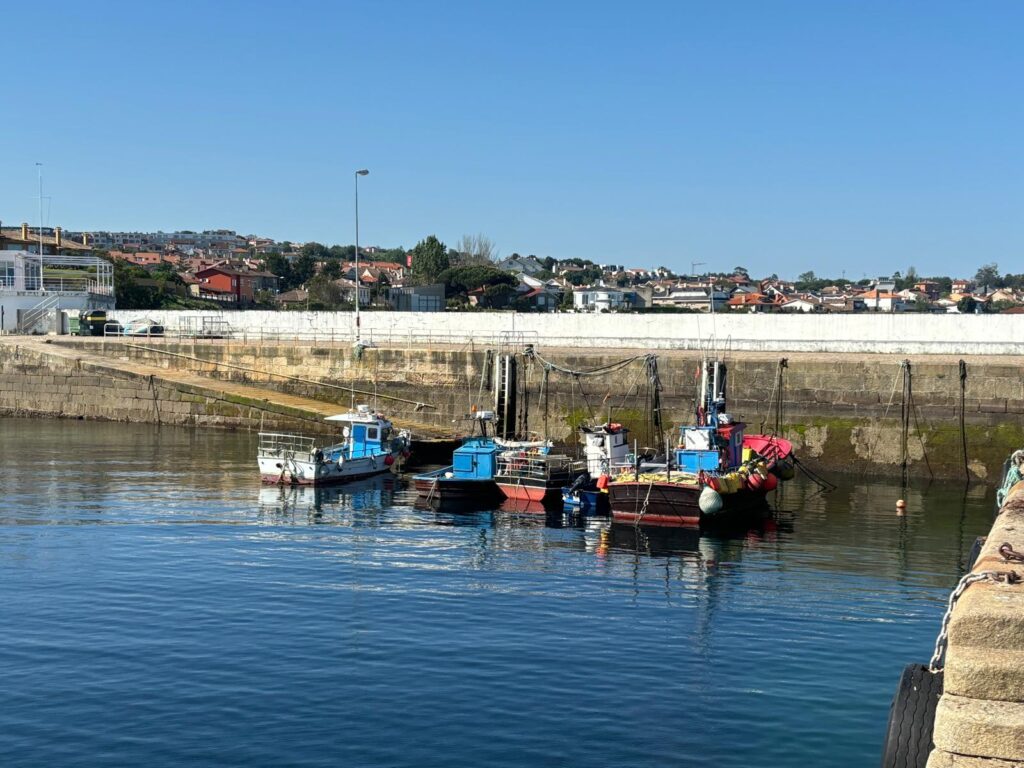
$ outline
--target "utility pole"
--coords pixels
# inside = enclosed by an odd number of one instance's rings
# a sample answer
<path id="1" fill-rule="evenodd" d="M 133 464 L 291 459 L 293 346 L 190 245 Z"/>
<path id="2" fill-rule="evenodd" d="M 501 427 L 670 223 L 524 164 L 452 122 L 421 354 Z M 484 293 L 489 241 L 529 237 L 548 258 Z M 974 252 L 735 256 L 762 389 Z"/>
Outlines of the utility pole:
<path id="1" fill-rule="evenodd" d="M 356 170 L 354 175 L 355 181 L 355 292 L 355 346 L 361 346 L 360 309 L 360 302 L 361 282 L 359 272 L 359 217 L 358 194 L 358 185 L 359 177 L 368 175 L 369 170 L 365 169 Z"/>

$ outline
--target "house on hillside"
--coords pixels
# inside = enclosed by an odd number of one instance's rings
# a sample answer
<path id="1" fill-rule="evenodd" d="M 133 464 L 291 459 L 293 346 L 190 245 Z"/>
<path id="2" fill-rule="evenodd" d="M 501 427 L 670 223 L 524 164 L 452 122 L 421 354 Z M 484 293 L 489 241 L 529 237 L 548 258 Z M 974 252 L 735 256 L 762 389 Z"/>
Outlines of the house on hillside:
<path id="1" fill-rule="evenodd" d="M 716 289 L 706 288 L 674 288 L 667 295 L 653 296 L 652 301 L 653 306 L 682 308 L 705 312 L 723 310 L 729 302 L 729 296 L 724 292 Z"/>
<path id="2" fill-rule="evenodd" d="M 780 310 L 787 298 L 781 294 L 757 293 L 738 293 L 730 298 L 727 304 L 727 309 L 735 311 L 762 312 L 774 312 Z"/>
<path id="3" fill-rule="evenodd" d="M 805 313 L 822 311 L 822 300 L 812 294 L 800 294 L 783 300 L 780 306 L 780 310 L 784 312 L 801 312 Z"/>
<path id="4" fill-rule="evenodd" d="M 258 279 L 250 273 L 224 266 L 215 266 L 199 270 L 193 273 L 198 281 L 198 292 L 201 297 L 208 297 L 219 301 L 232 302 L 239 306 L 249 305 L 255 302 L 255 295 Z"/>
<path id="5" fill-rule="evenodd" d="M 897 294 L 890 292 L 881 291 L 876 288 L 860 294 L 859 297 L 864 302 L 866 309 L 870 311 L 889 312 L 905 312 L 909 307 L 909 303 L 903 298 Z"/>
<path id="6" fill-rule="evenodd" d="M 387 293 L 387 304 L 394 311 L 432 312 L 443 311 L 446 305 L 445 287 L 442 283 L 428 285 L 389 287 Z"/>
<path id="7" fill-rule="evenodd" d="M 515 274 L 524 274 L 532 276 L 544 270 L 542 264 L 534 256 L 521 257 L 523 256 L 514 255 L 499 262 L 495 265 L 497 269 Z"/>
<path id="8" fill-rule="evenodd" d="M 589 312 L 597 312 L 630 309 L 631 305 L 628 293 L 622 290 L 604 287 L 592 287 L 588 288 L 578 288 L 573 291 L 573 306 L 576 311 Z"/>

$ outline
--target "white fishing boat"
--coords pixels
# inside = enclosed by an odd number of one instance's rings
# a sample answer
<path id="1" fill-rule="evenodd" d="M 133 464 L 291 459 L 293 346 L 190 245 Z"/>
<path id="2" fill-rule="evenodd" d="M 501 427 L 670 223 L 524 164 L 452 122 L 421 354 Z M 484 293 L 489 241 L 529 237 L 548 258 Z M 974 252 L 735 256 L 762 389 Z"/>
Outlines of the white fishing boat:
<path id="1" fill-rule="evenodd" d="M 359 405 L 356 410 L 327 417 L 325 421 L 341 423 L 343 441 L 323 446 L 320 438 L 294 434 L 274 433 L 259 433 L 258 458 L 261 480 L 270 483 L 305 485 L 316 485 L 336 483 L 396 470 L 410 454 L 411 436 L 407 430 L 395 430 L 391 422 L 365 405 Z"/>

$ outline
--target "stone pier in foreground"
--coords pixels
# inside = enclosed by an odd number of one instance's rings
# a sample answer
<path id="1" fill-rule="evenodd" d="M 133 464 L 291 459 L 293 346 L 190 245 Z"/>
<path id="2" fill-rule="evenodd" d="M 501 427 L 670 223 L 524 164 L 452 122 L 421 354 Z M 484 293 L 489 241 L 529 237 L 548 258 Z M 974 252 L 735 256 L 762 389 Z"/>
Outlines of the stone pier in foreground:
<path id="1" fill-rule="evenodd" d="M 1024 765 L 1024 582 L 1008 583 L 1004 581 L 980 581 L 969 586 L 956 604 L 950 620 L 944 679 L 944 691 L 938 705 L 934 728 L 934 749 L 928 761 L 929 768 L 1019 768 Z M 1014 560 L 1013 552 L 1024 553 L 1024 485 L 1023 481 L 1012 488 L 973 568 L 973 573 L 1014 571 L 1024 580 L 1024 562 Z M 1007 559 L 999 550 L 1007 544 L 1012 548 Z"/>

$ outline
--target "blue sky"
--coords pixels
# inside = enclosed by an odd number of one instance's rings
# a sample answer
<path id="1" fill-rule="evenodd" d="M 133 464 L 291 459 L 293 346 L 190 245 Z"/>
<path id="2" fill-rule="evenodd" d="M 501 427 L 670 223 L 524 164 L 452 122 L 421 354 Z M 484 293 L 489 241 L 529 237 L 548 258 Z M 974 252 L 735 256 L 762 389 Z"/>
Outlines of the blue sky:
<path id="1" fill-rule="evenodd" d="M 286 239 L 349 243 L 353 240 L 352 171 L 371 168 L 360 187 L 362 243 L 410 246 L 429 233 L 451 243 L 464 234 L 486 233 L 502 251 L 685 269 L 695 260 L 722 271 L 741 264 L 758 273 L 875 274 L 915 267 L 923 274 L 968 273 L 994 260 L 1006 271 L 1023 272 L 1024 112 L 1024 2 L 995 0 L 983 3 L 759 0 L 723 2 L 217 2 L 51 2 L 5 6 L 4 66 L 0 70 L 5 118 L 0 125 L 0 218 L 6 224 L 37 220 L 35 161 L 43 161 L 50 223 L 73 229 L 163 229 L 224 227 Z"/>

